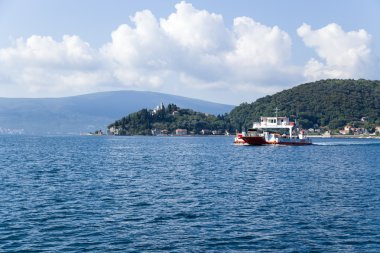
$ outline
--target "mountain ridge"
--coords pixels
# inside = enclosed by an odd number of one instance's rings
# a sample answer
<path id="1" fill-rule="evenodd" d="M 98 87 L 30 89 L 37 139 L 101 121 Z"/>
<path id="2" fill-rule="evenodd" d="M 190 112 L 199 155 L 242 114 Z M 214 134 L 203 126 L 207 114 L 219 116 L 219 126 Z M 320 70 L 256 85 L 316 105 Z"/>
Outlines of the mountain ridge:
<path id="1" fill-rule="evenodd" d="M 0 128 L 19 129 L 24 129 L 25 133 L 32 134 L 46 133 L 49 134 L 78 134 L 81 132 L 87 132 L 105 128 L 107 124 L 115 119 L 143 108 L 153 108 L 161 103 L 167 104 L 171 103 L 175 103 L 184 107 L 213 114 L 222 114 L 230 112 L 234 107 L 233 105 L 228 105 L 163 93 L 147 91 L 123 90 L 117 91 L 99 92 L 73 96 L 56 98 L 0 98 Z"/>

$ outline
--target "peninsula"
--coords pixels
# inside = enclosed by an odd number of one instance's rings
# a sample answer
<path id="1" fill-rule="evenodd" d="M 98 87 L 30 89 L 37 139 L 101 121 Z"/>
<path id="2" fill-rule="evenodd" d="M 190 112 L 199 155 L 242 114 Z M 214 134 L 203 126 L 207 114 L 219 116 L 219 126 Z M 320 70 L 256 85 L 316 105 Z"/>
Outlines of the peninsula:
<path id="1" fill-rule="evenodd" d="M 228 114 L 215 116 L 210 114 L 194 111 L 191 109 L 183 109 L 174 104 L 165 105 L 162 103 L 154 109 L 143 109 L 137 112 L 128 115 L 116 121 L 108 126 L 108 133 L 114 135 L 167 135 L 171 134 L 180 135 L 196 134 L 209 135 L 219 135 L 227 133 L 232 129 L 232 125 L 229 122 L 227 115 Z"/>

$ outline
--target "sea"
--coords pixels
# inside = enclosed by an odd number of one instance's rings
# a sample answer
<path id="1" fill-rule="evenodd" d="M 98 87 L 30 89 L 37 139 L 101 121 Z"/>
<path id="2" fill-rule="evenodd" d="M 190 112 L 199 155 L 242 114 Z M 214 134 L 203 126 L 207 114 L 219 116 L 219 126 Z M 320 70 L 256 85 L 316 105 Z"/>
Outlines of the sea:
<path id="1" fill-rule="evenodd" d="M 233 137 L 141 137 L 77 136 L 21 136 L 0 136 L 0 252 L 380 252 L 380 139 L 314 139 L 314 146 L 232 146 Z"/>

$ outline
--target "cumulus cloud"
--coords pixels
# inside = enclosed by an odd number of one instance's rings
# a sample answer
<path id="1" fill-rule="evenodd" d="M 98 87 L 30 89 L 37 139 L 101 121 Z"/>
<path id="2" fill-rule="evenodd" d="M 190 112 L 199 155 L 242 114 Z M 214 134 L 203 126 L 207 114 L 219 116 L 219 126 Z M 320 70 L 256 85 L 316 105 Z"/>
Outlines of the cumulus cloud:
<path id="1" fill-rule="evenodd" d="M 108 63 L 108 67 L 114 78 L 124 86 L 133 87 L 143 87 L 148 88 L 161 86 L 167 71 L 169 71 L 171 62 L 169 41 L 163 34 L 155 17 L 150 11 L 146 10 L 141 12 L 137 12 L 135 16 L 131 17 L 131 21 L 135 24 L 134 28 L 126 24 L 120 25 L 116 30 L 111 33 L 112 41 L 101 48 L 100 51 L 102 56 Z"/>
<path id="2" fill-rule="evenodd" d="M 14 47 L 0 50 L 0 55 L 1 59 L 9 64 L 38 65 L 41 66 L 50 67 L 58 65 L 66 66 L 67 65 L 74 66 L 89 65 L 94 59 L 89 44 L 84 42 L 77 36 L 69 36 L 67 35 L 63 36 L 62 42 L 56 42 L 52 37 L 46 36 L 41 36 L 33 35 L 25 41 L 23 38 L 16 40 Z"/>
<path id="3" fill-rule="evenodd" d="M 175 5 L 176 12 L 171 14 L 167 19 L 160 19 L 160 26 L 167 36 L 175 41 L 180 45 L 190 50 L 208 52 L 208 53 L 221 51 L 230 47 L 232 42 L 230 33 L 225 26 L 222 16 L 212 13 L 210 13 L 205 10 L 198 10 L 190 4 L 185 2 L 180 3 Z"/>
<path id="4" fill-rule="evenodd" d="M 219 78 L 223 70 L 221 55 L 227 43 L 222 41 L 232 39 L 224 25 L 221 16 L 197 10 L 190 4 L 182 2 L 175 6 L 177 10 L 166 19 L 157 20 L 151 12 L 147 10 L 136 13 L 131 19 L 134 27 L 124 24 L 118 27 L 112 34 L 112 41 L 101 48 L 102 55 L 109 62 L 116 80 L 129 87 L 159 87 L 165 83 L 184 84 L 183 80 L 190 80 L 182 77 L 189 76 L 201 80 L 200 83 L 207 83 Z"/>
<path id="5" fill-rule="evenodd" d="M 106 79 L 104 73 L 99 65 L 99 60 L 97 56 L 97 52 L 91 48 L 89 44 L 83 41 L 77 36 L 72 36 L 64 35 L 61 42 L 55 41 L 51 36 L 40 36 L 34 35 L 25 40 L 23 38 L 17 39 L 12 47 L 0 49 L 0 75 L 6 80 L 8 85 L 12 85 L 19 89 L 27 90 L 31 92 L 42 94 L 53 94 L 57 92 L 65 91 L 69 90 L 74 91 L 86 91 L 90 89 L 92 85 Z"/>
<path id="6" fill-rule="evenodd" d="M 304 76 L 310 80 L 315 80 L 323 78 L 367 78 L 371 76 L 375 62 L 371 50 L 371 35 L 364 30 L 346 32 L 338 25 L 333 23 L 317 30 L 312 30 L 310 26 L 306 24 L 304 24 L 297 29 L 297 33 L 303 40 L 306 46 L 315 49 L 316 52 L 320 59 L 320 60 L 311 58 L 305 67 Z"/>
<path id="7" fill-rule="evenodd" d="M 269 73 L 280 72 L 284 75 L 284 80 L 290 72 L 286 64 L 285 64 L 289 59 L 291 52 L 291 40 L 289 35 L 276 26 L 272 27 L 269 27 L 259 23 L 248 17 L 239 17 L 234 19 L 233 27 L 235 47 L 226 55 L 226 59 L 229 69 L 233 70 L 234 78 L 242 82 L 246 82 L 250 83 L 258 81 L 264 81 L 272 78 L 268 78 Z"/>
<path id="8" fill-rule="evenodd" d="M 288 33 L 277 26 L 272 27 L 260 23 L 249 17 L 236 17 L 230 27 L 226 25 L 222 15 L 211 13 L 206 10 L 199 10 L 189 3 L 183 1 L 175 5 L 175 10 L 166 18 L 157 19 L 151 11 L 144 10 L 131 15 L 129 24 L 122 24 L 112 32 L 110 41 L 99 48 L 95 49 L 75 35 L 64 35 L 61 40 L 56 40 L 51 37 L 34 35 L 26 39 L 17 39 L 12 46 L 0 49 L 0 85 L 6 85 L 17 90 L 26 89 L 38 95 L 68 95 L 74 93 L 126 88 L 161 91 L 200 97 L 218 89 L 223 90 L 225 98 L 234 92 L 253 97 L 277 91 L 308 79 L 314 79 L 330 77 L 355 77 L 359 75 L 365 75 L 368 68 L 373 62 L 370 44 L 372 37 L 364 30 L 345 33 L 337 24 L 331 24 L 318 30 L 313 30 L 306 23 L 297 29 L 298 34 L 304 41 L 305 45 L 314 49 L 320 59 L 310 59 L 306 66 L 295 66 L 291 61 L 292 41 Z"/>
<path id="9" fill-rule="evenodd" d="M 175 5 L 176 11 L 164 19 L 157 20 L 149 10 L 138 12 L 131 19 L 133 26 L 125 24 L 118 27 L 112 34 L 112 41 L 101 48 L 102 54 L 110 64 L 115 79 L 124 85 L 130 87 L 158 87 L 173 84 L 196 88 L 236 88 L 249 85 L 254 86 L 253 82 L 261 83 L 268 80 L 268 73 L 278 72 L 282 74 L 285 80 L 287 75 L 293 74 L 285 64 L 290 57 L 291 41 L 289 35 L 278 27 L 269 27 L 259 23 L 248 17 L 241 17 L 234 20 L 233 29 L 227 29 L 222 16 L 203 10 L 198 10 L 192 4 L 181 2 Z"/>
<path id="10" fill-rule="evenodd" d="M 18 39 L 12 47 L 0 49 L 1 79 L 20 86 L 24 86 L 31 91 L 49 93 L 71 91 L 99 90 L 118 87 L 159 90 L 202 89 L 213 88 L 247 90 L 257 88 L 264 83 L 268 86 L 277 87 L 280 82 L 295 74 L 287 65 L 291 52 L 291 40 L 288 34 L 277 26 L 271 27 L 263 25 L 248 17 L 239 17 L 234 19 L 232 29 L 228 29 L 221 15 L 197 9 L 191 4 L 183 1 L 175 5 L 175 11 L 166 18 L 157 19 L 150 10 L 143 10 L 130 17 L 131 25 L 123 24 L 112 32 L 110 42 L 97 49 L 93 49 L 88 43 L 83 41 L 77 36 L 64 35 L 60 42 L 48 36 L 32 36 L 26 40 Z M 274 76 L 283 78 L 273 79 Z"/>

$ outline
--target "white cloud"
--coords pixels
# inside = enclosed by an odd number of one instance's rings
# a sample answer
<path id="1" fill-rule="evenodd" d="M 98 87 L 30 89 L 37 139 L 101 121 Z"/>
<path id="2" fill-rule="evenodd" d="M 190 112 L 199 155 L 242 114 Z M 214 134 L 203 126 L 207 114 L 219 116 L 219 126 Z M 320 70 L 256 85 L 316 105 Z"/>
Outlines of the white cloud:
<path id="1" fill-rule="evenodd" d="M 163 80 L 171 69 L 172 59 L 171 54 L 175 55 L 174 48 L 170 46 L 170 41 L 165 36 L 159 26 L 158 22 L 154 16 L 150 11 L 146 10 L 141 12 L 137 12 L 134 17 L 131 17 L 131 21 L 135 24 L 134 28 L 124 24 L 119 26 L 116 30 L 112 32 L 112 41 L 103 46 L 100 50 L 102 56 L 108 63 L 109 71 L 113 73 L 114 78 L 123 86 L 149 88 L 159 87 L 163 82 Z"/>
<path id="2" fill-rule="evenodd" d="M 333 23 L 317 30 L 312 30 L 310 26 L 306 24 L 304 24 L 298 28 L 297 33 L 303 40 L 306 46 L 314 49 L 321 60 L 321 61 L 311 58 L 305 67 L 304 74 L 307 79 L 314 80 L 325 78 L 367 78 L 371 76 L 375 62 L 371 50 L 371 35 L 364 30 L 346 32 L 338 25 Z"/>
<path id="3" fill-rule="evenodd" d="M 210 94 L 216 90 L 224 90 L 224 96 L 218 100 L 226 102 L 232 91 L 237 96 L 254 98 L 266 94 L 277 91 L 308 79 L 314 79 L 330 77 L 355 77 L 366 74 L 369 66 L 373 63 L 370 45 L 371 36 L 363 30 L 345 33 L 337 24 L 331 24 L 319 30 L 313 31 L 306 23 L 296 30 L 307 46 L 315 49 L 320 60 L 310 59 L 306 66 L 296 66 L 291 62 L 292 42 L 288 33 L 275 26 L 267 26 L 256 21 L 249 17 L 235 17 L 231 29 L 224 23 L 223 16 L 203 10 L 198 10 L 191 4 L 183 1 L 175 5 L 175 11 L 166 18 L 157 19 L 151 11 L 143 10 L 130 17 L 131 24 L 122 24 L 111 33 L 111 40 L 96 50 L 77 36 L 65 35 L 59 42 L 51 37 L 34 35 L 27 39 L 17 39 L 11 47 L 0 49 L 0 85 L 7 86 L 7 90 L 13 87 L 15 95 L 25 89 L 30 96 L 65 95 L 83 92 L 128 88 L 169 92 L 203 98 L 201 94 Z M 213 100 L 217 98 L 207 98 Z"/>
<path id="4" fill-rule="evenodd" d="M 20 92 L 25 91 L 39 95 L 56 95 L 61 92 L 64 94 L 79 92 L 90 91 L 94 85 L 102 82 L 106 80 L 106 74 L 100 65 L 97 52 L 91 48 L 89 44 L 83 41 L 77 36 L 72 36 L 64 35 L 61 42 L 55 41 L 51 36 L 40 36 L 34 35 L 25 40 L 21 38 L 16 40 L 12 47 L 0 49 L 0 75 L 6 80 L 4 84 L 19 90 Z"/>
<path id="5" fill-rule="evenodd" d="M 290 72 L 286 64 L 285 64 L 289 58 L 291 53 L 291 40 L 288 34 L 276 26 L 270 27 L 261 24 L 248 17 L 239 17 L 234 19 L 234 24 L 233 29 L 235 40 L 235 47 L 225 56 L 230 69 L 235 73 L 234 76 L 237 80 L 244 82 L 253 82 L 270 80 L 271 73 L 282 72 L 284 80 Z"/>
<path id="6" fill-rule="evenodd" d="M 126 86 L 133 87 L 146 87 L 146 88 L 167 86 L 172 84 L 190 86 L 197 89 L 212 88 L 240 88 L 239 84 L 243 83 L 247 86 L 250 82 L 254 88 L 254 83 L 268 82 L 268 73 L 279 72 L 285 80 L 291 72 L 285 63 L 289 59 L 291 48 L 291 40 L 288 34 L 277 27 L 267 27 L 247 17 L 235 18 L 232 30 L 227 29 L 222 16 L 202 10 L 198 10 L 188 3 L 182 2 L 175 5 L 176 11 L 166 19 L 157 20 L 151 12 L 147 10 L 137 13 L 131 19 L 134 27 L 125 24 L 118 27 L 112 34 L 112 41 L 104 46 L 101 50 L 103 56 L 111 63 L 114 77 Z"/>
<path id="7" fill-rule="evenodd" d="M 202 51 L 207 53 L 218 52 L 230 47 L 232 42 L 230 33 L 224 24 L 223 17 L 214 13 L 210 13 L 205 10 L 197 10 L 190 3 L 182 2 L 175 5 L 176 12 L 171 14 L 167 19 L 160 19 L 160 25 L 166 34 L 180 45 L 192 51 Z"/>
<path id="8" fill-rule="evenodd" d="M 5 49 L 0 49 L 0 59 L 11 65 L 21 64 L 26 65 L 50 67 L 59 66 L 70 66 L 74 67 L 91 65 L 94 60 L 94 53 L 88 43 L 84 42 L 77 36 L 69 36 L 67 35 L 63 36 L 62 42 L 55 41 L 52 37 L 46 36 L 41 36 L 33 35 L 25 41 L 25 40 L 21 38 L 16 41 L 13 47 Z"/>
<path id="9" fill-rule="evenodd" d="M 191 4 L 183 1 L 175 5 L 175 12 L 159 20 L 148 10 L 138 12 L 130 18 L 132 25 L 123 24 L 111 33 L 111 41 L 98 49 L 93 49 L 88 43 L 83 41 L 77 36 L 63 36 L 62 41 L 56 41 L 48 36 L 32 36 L 26 40 L 18 39 L 12 47 L 0 49 L 1 80 L 6 80 L 18 87 L 24 87 L 32 92 L 50 94 L 57 92 L 64 94 L 79 91 L 104 90 L 123 87 L 169 91 L 174 90 L 181 91 L 212 89 L 239 90 L 262 90 L 261 85 L 266 84 L 266 89 L 277 88 L 283 82 L 295 74 L 288 62 L 291 52 L 291 40 L 288 34 L 276 26 L 269 27 L 259 23 L 248 17 L 235 17 L 232 29 L 228 29 L 221 15 L 197 9 Z"/>
<path id="10" fill-rule="evenodd" d="M 233 28 L 236 40 L 235 41 L 236 47 L 230 56 L 237 66 L 242 60 L 242 65 L 249 66 L 258 66 L 264 64 L 272 65 L 273 66 L 280 65 L 289 58 L 291 49 L 291 40 L 288 34 L 276 26 L 270 27 L 261 24 L 248 17 L 240 17 L 234 19 L 234 26 Z"/>

